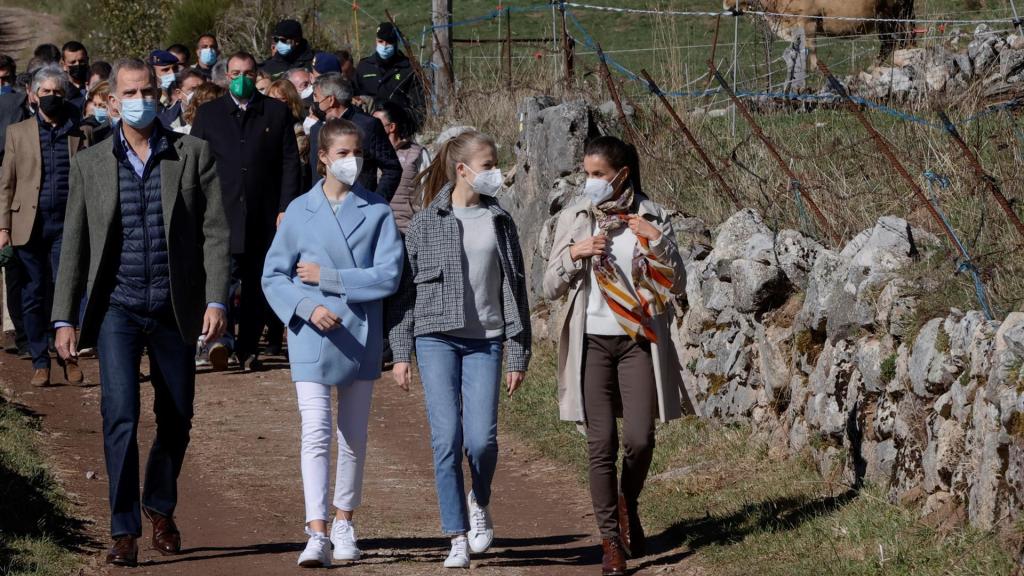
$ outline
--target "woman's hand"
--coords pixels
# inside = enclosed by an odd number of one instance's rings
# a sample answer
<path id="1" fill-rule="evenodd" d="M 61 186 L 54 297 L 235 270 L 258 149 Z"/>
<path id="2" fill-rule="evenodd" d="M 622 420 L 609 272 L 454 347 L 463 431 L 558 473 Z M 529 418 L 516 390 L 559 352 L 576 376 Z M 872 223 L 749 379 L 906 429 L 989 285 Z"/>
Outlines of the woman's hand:
<path id="1" fill-rule="evenodd" d="M 583 258 L 607 254 L 609 249 L 609 244 L 607 236 L 603 235 L 596 235 L 574 244 L 570 246 L 570 254 L 573 260 L 577 261 Z"/>
<path id="2" fill-rule="evenodd" d="M 319 285 L 320 281 L 320 267 L 318 264 L 310 262 L 300 262 L 297 264 L 296 273 L 302 282 L 309 285 Z"/>
<path id="3" fill-rule="evenodd" d="M 508 372 L 506 375 L 506 384 L 509 397 L 511 398 L 516 391 L 522 384 L 525 378 L 525 372 Z"/>
<path id="4" fill-rule="evenodd" d="M 322 332 L 327 332 L 341 327 L 341 321 L 340 317 L 321 305 L 315 308 L 310 318 L 310 323 Z"/>
<path id="5" fill-rule="evenodd" d="M 393 377 L 398 385 L 405 391 L 409 391 L 411 380 L 411 364 L 408 362 L 399 362 L 394 364 L 392 372 Z"/>
<path id="6" fill-rule="evenodd" d="M 650 241 L 656 241 L 662 236 L 662 232 L 656 227 L 646 220 L 635 214 L 631 214 L 628 218 L 628 225 L 632 232 L 638 237 L 643 237 Z"/>

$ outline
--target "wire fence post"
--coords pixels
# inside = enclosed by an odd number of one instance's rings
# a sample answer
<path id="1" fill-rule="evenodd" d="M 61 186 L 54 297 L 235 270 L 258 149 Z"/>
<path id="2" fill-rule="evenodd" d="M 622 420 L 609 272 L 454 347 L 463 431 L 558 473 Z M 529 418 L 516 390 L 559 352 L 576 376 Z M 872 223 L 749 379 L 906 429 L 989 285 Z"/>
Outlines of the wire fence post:
<path id="1" fill-rule="evenodd" d="M 737 209 L 742 209 L 743 207 L 736 194 L 728 185 L 715 165 L 670 103 L 661 90 L 645 69 L 642 69 L 640 74 L 647 83 L 650 90 L 663 104 L 688 143 L 692 146 L 700 159 L 706 166 L 709 174 L 719 187 L 720 191 L 726 195 Z"/>
<path id="2" fill-rule="evenodd" d="M 512 63 L 512 38 L 510 8 L 506 6 L 504 15 L 505 17 L 505 73 L 507 88 L 510 95 L 513 93 Z"/>
<path id="3" fill-rule="evenodd" d="M 915 179 L 910 174 L 896 156 L 887 140 L 874 127 L 863 112 L 854 101 L 847 90 L 831 72 L 825 62 L 819 57 L 817 61 L 818 68 L 825 77 L 832 88 L 846 103 L 846 107 L 862 125 L 874 141 L 879 151 L 884 155 L 895 170 L 910 187 L 920 204 L 924 206 L 936 223 L 940 226 L 950 242 L 957 250 L 965 262 L 971 260 L 958 240 L 950 225 L 943 219 Z"/>
<path id="4" fill-rule="evenodd" d="M 600 64 L 602 77 L 606 83 L 610 96 L 614 103 L 618 114 L 626 134 L 626 139 L 635 146 L 640 146 L 642 142 L 625 113 L 615 82 L 607 65 L 604 52 L 598 43 L 596 49 Z"/>
<path id="5" fill-rule="evenodd" d="M 810 195 L 803 191 L 799 185 L 800 179 L 792 169 L 785 161 L 774 145 L 750 113 L 721 73 L 717 69 L 713 61 L 708 60 L 709 73 L 715 78 L 731 100 L 735 109 L 741 114 L 753 133 L 758 137 L 766 147 L 772 157 L 778 164 L 790 182 L 790 188 L 795 191 L 798 200 L 803 200 L 811 210 L 819 227 L 835 246 L 839 245 L 841 240 L 816 203 Z"/>
<path id="6" fill-rule="evenodd" d="M 574 88 L 574 41 L 568 32 L 566 21 L 565 5 L 560 3 L 559 7 L 561 26 L 561 32 L 565 89 L 567 95 L 572 93 Z"/>
<path id="7" fill-rule="evenodd" d="M 737 86 L 738 70 L 739 66 L 738 53 L 739 17 L 738 13 L 734 18 L 734 32 L 733 55 L 732 78 L 732 84 Z M 737 111 L 735 105 L 732 110 L 731 121 L 731 129 L 733 138 L 736 138 L 736 129 L 737 125 L 736 118 Z"/>
<path id="8" fill-rule="evenodd" d="M 1024 240 L 1024 225 L 1001 190 L 995 178 L 986 172 L 979 159 L 963 139 L 944 110 L 939 110 L 938 115 L 947 133 L 960 150 L 978 179 L 986 184 L 995 200 L 1020 235 Z"/>

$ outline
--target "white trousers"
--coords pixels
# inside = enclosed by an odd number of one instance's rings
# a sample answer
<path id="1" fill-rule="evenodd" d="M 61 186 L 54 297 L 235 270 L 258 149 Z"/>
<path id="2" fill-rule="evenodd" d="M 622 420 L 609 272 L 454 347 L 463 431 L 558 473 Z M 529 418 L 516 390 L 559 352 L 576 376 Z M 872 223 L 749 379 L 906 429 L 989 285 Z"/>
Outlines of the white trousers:
<path id="1" fill-rule="evenodd" d="M 329 462 L 332 425 L 331 390 L 337 388 L 337 425 L 338 451 L 334 500 L 334 507 L 344 511 L 353 511 L 360 505 L 368 434 L 368 424 L 373 387 L 373 381 L 355 381 L 350 386 L 339 387 L 310 382 L 295 382 L 301 419 L 301 469 L 304 492 L 307 523 L 316 520 L 328 521 Z"/>

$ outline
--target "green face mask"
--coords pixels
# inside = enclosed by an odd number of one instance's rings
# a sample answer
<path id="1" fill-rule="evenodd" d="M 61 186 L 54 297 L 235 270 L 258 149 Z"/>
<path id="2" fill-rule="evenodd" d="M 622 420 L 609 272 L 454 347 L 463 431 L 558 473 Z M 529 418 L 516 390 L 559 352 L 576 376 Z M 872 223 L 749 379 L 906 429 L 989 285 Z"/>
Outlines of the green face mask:
<path id="1" fill-rule="evenodd" d="M 244 100 L 251 98 L 255 91 L 255 82 L 248 76 L 244 75 L 240 75 L 231 81 L 229 88 L 231 93 L 237 98 Z"/>

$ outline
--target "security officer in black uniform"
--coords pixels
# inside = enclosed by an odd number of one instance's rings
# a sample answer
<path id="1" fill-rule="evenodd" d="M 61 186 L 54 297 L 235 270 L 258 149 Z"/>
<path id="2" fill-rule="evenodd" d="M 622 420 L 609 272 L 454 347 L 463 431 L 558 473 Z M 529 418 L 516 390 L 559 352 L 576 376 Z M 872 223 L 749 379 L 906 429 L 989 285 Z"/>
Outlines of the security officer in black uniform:
<path id="1" fill-rule="evenodd" d="M 389 22 L 383 22 L 378 26 L 376 34 L 376 53 L 363 59 L 357 64 L 354 86 L 356 96 L 367 96 L 373 99 L 376 107 L 387 101 L 394 102 L 406 108 L 420 122 L 424 117 L 425 108 L 422 84 L 414 72 L 410 60 L 398 47 L 398 32 L 394 25 Z"/>

